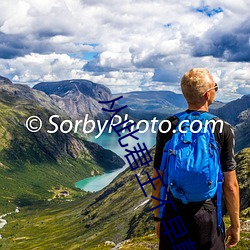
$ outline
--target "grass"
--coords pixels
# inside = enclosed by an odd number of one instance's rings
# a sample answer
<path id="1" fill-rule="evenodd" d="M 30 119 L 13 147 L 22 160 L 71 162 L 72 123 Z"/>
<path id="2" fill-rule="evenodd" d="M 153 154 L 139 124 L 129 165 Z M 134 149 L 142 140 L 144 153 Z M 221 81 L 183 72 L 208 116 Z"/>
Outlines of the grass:
<path id="1" fill-rule="evenodd" d="M 73 201 L 67 201 L 68 198 L 55 199 L 50 202 L 46 201 L 39 204 L 34 204 L 31 206 L 21 207 L 20 213 L 7 216 L 6 219 L 8 223 L 0 232 L 3 237 L 0 242 L 0 249 L 9 250 L 15 249 L 16 250 L 29 250 L 33 249 L 44 250 L 42 249 L 61 250 L 81 249 L 88 250 L 100 250 L 111 249 L 111 246 L 105 246 L 105 240 L 114 241 L 116 244 L 123 241 L 127 236 L 123 234 L 125 225 L 127 225 L 127 232 L 129 219 L 139 213 L 133 210 L 127 210 L 126 203 L 121 202 L 112 207 L 112 199 L 115 203 L 119 192 L 113 192 L 112 198 L 106 196 L 106 201 L 100 200 L 101 206 L 97 202 L 102 192 L 92 193 L 82 193 L 82 197 L 78 197 L 76 191 L 75 196 L 72 197 Z M 130 240 L 124 242 L 121 246 L 120 250 L 142 250 L 157 249 L 158 245 L 158 240 L 151 230 L 146 232 L 140 231 L 142 236 L 134 237 Z M 241 231 L 241 240 L 237 247 L 232 248 L 236 250 L 247 250 L 249 246 L 249 241 L 250 235 L 249 231 Z M 229 217 L 224 218 L 227 228 L 229 225 Z M 154 224 L 152 221 L 146 223 Z M 128 185 L 127 189 L 131 189 Z M 141 219 L 138 217 L 136 221 Z M 242 220 L 247 220 L 247 217 Z"/>
<path id="2" fill-rule="evenodd" d="M 78 249 L 84 241 L 83 236 L 83 230 L 84 228 L 81 223 L 81 216 L 82 200 L 70 202 L 60 200 L 49 202 L 20 209 L 20 213 L 11 215 L 6 218 L 8 223 L 0 232 L 3 238 L 0 242 L 0 248 L 5 249 L 25 250 L 34 249 Z"/>

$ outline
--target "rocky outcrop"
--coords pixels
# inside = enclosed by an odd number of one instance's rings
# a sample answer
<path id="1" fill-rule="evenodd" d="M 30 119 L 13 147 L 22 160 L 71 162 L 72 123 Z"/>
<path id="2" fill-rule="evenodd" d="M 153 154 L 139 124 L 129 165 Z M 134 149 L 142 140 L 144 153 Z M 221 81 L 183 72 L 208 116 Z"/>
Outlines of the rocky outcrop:
<path id="1" fill-rule="evenodd" d="M 3 84 L 13 84 L 9 79 L 4 77 L 0 76 L 0 85 Z"/>
<path id="2" fill-rule="evenodd" d="M 249 193 L 250 185 L 250 148 L 246 148 L 242 150 L 236 155 L 237 169 L 237 176 L 239 184 L 240 190 L 240 205 L 241 211 L 245 209 L 250 207 L 250 191 Z M 247 215 L 250 216 L 250 214 Z"/>
<path id="3" fill-rule="evenodd" d="M 237 123 L 235 127 L 235 135 L 236 139 L 235 152 L 237 152 L 242 149 L 248 147 L 250 147 L 250 108 L 248 108 L 240 113 L 236 119 Z"/>
<path id="4" fill-rule="evenodd" d="M 215 114 L 229 123 L 234 126 L 238 123 L 237 119 L 241 112 L 250 108 L 250 95 L 245 95 L 241 98 L 228 103 L 222 107 L 213 112 Z"/>
<path id="5" fill-rule="evenodd" d="M 214 114 L 221 118 L 232 125 L 234 127 L 235 133 L 236 144 L 235 147 L 235 152 L 237 152 L 242 149 L 250 146 L 250 118 L 250 95 L 246 95 L 241 98 L 228 103 L 222 107 L 218 109 L 214 110 L 211 110 L 213 114 Z"/>
<path id="6" fill-rule="evenodd" d="M 83 118 L 87 113 L 90 119 L 97 119 L 101 120 L 108 119 L 109 115 L 102 111 L 102 107 L 107 107 L 106 105 L 102 105 L 97 102 L 101 100 L 111 100 L 111 93 L 109 89 L 103 85 L 94 83 L 86 80 L 75 79 L 73 80 L 68 80 L 56 82 L 45 82 L 39 83 L 32 88 L 38 90 L 45 92 L 48 96 L 49 94 L 53 100 L 57 105 L 61 109 L 70 117 L 75 120 Z"/>
<path id="7" fill-rule="evenodd" d="M 83 141 L 84 144 L 88 150 L 89 153 L 97 163 L 101 165 L 106 171 L 109 171 L 114 170 L 125 165 L 125 161 L 117 155 L 110 150 L 105 149 L 99 145 L 95 143 L 87 141 Z"/>

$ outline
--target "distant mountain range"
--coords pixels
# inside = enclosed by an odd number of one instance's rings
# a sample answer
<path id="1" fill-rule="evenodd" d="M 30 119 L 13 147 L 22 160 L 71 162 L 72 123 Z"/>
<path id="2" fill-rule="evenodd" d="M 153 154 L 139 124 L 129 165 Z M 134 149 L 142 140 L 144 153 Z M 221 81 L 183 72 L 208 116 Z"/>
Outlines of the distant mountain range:
<path id="1" fill-rule="evenodd" d="M 173 114 L 183 111 L 187 109 L 187 104 L 185 99 L 182 94 L 177 94 L 173 92 L 169 91 L 135 91 L 137 92 L 122 93 L 113 95 L 114 97 L 123 96 L 118 102 L 121 106 L 128 105 L 128 114 L 135 118 L 140 119 L 152 119 L 154 116 L 161 120 Z M 210 110 L 212 111 L 222 107 L 226 104 L 218 101 L 214 101 L 216 102 L 210 106 Z"/>
<path id="2" fill-rule="evenodd" d="M 156 116 L 159 119 L 163 119 L 171 114 L 179 112 L 186 109 L 187 105 L 183 95 L 168 91 L 145 91 L 115 94 L 111 95 L 111 91 L 103 85 L 94 83 L 87 80 L 73 79 L 71 80 L 67 80 L 56 82 L 42 82 L 37 84 L 32 88 L 34 89 L 42 91 L 51 97 L 58 107 L 63 110 L 73 119 L 78 119 L 88 114 L 90 118 L 102 120 L 110 118 L 110 115 L 100 110 L 107 105 L 99 105 L 98 100 L 110 100 L 122 95 L 124 97 L 117 102 L 121 106 L 127 105 L 128 106 L 124 112 L 130 115 L 134 120 L 143 119 L 151 119 Z M 221 102 L 216 102 L 211 106 L 211 110 L 217 109 L 225 105 Z"/>
<path id="3" fill-rule="evenodd" d="M 249 109 L 250 107 L 250 93 L 249 95 L 245 95 L 243 96 L 239 99 L 232 101 L 221 107 L 215 111 L 213 112 L 217 115 L 234 126 L 238 124 L 240 121 L 240 116 L 241 112 L 243 112 Z"/>
<path id="4" fill-rule="evenodd" d="M 48 102 L 65 112 L 67 116 L 74 120 L 81 119 L 88 113 L 89 119 L 101 120 L 102 122 L 110 118 L 111 113 L 101 111 L 103 107 L 109 108 L 109 105 L 101 104 L 98 103 L 99 100 L 109 100 L 121 95 L 124 97 L 117 102 L 119 106 L 128 105 L 128 107 L 123 111 L 120 114 L 128 113 L 131 118 L 136 121 L 143 119 L 147 119 L 149 120 L 156 116 L 160 121 L 173 114 L 185 110 L 187 105 L 183 95 L 174 93 L 170 91 L 146 91 L 125 93 L 112 95 L 110 90 L 103 85 L 94 83 L 87 80 L 74 79 L 72 80 L 68 80 L 56 82 L 45 82 L 39 83 L 32 88 L 41 91 L 48 95 L 51 99 Z M 250 95 L 246 95 L 241 98 L 225 104 L 217 101 L 212 105 L 210 107 L 210 112 L 230 123 L 235 127 L 236 141 L 236 152 L 243 148 L 250 146 L 250 138 L 245 136 L 250 134 L 249 121 Z M 0 81 L 6 84 L 11 84 L 11 81 L 1 76 Z"/>
<path id="5" fill-rule="evenodd" d="M 138 111 L 154 112 L 159 113 L 165 114 L 166 112 L 171 113 L 177 112 L 181 109 L 187 109 L 187 104 L 185 99 L 182 94 L 177 94 L 173 92 L 169 91 L 136 91 L 138 92 L 133 92 L 117 94 L 113 95 L 115 98 L 121 95 L 124 97 L 119 101 L 120 105 L 126 105 L 133 110 Z M 211 107 L 213 109 L 217 109 L 225 105 L 224 103 L 216 101 Z"/>
<path id="6" fill-rule="evenodd" d="M 141 92 L 134 92 L 122 94 L 123 98 L 119 102 L 120 105 L 129 105 L 128 113 L 133 117 L 140 119 L 151 119 L 156 116 L 159 119 L 165 119 L 169 116 L 187 109 L 187 105 L 183 95 L 174 93 L 170 91 L 143 91 Z M 221 102 L 217 101 L 209 107 L 209 111 L 214 114 L 233 125 L 235 129 L 236 143 L 235 151 L 237 152 L 242 149 L 250 146 L 250 121 L 249 117 L 250 109 L 250 95 L 246 95 L 241 98 L 225 104 Z M 121 94 L 117 94 L 113 96 L 116 97 Z"/>
<path id="7" fill-rule="evenodd" d="M 160 120 L 166 119 L 169 116 L 185 110 L 187 105 L 183 95 L 168 91 L 145 91 L 116 94 L 112 95 L 108 88 L 100 84 L 96 84 L 90 81 L 75 79 L 56 82 L 45 82 L 37 84 L 32 88 L 42 91 L 50 96 L 57 106 L 64 111 L 67 115 L 73 119 L 78 119 L 89 113 L 90 118 L 102 120 L 109 119 L 110 115 L 106 112 L 102 112 L 102 107 L 108 108 L 108 105 L 101 105 L 97 102 L 100 100 L 109 100 L 122 95 L 124 97 L 117 102 L 119 106 L 127 105 L 128 107 L 121 114 L 127 113 L 132 120 L 136 121 L 144 119 L 150 120 L 155 117 Z M 221 102 L 217 101 L 209 107 L 210 112 L 230 123 L 235 127 L 236 141 L 236 152 L 246 147 L 250 147 L 250 139 L 244 135 L 250 135 L 250 129 L 248 116 L 250 107 L 250 95 L 246 95 L 241 98 L 225 104 Z"/>
<path id="8" fill-rule="evenodd" d="M 87 114 L 89 115 L 89 119 L 98 119 L 102 121 L 109 119 L 111 115 L 101 110 L 103 106 L 108 109 L 109 105 L 99 104 L 98 100 L 109 100 L 121 95 L 124 97 L 117 102 L 119 106 L 128 105 L 128 107 L 123 111 L 120 114 L 128 113 L 131 118 L 136 121 L 144 119 L 150 120 L 154 117 L 161 120 L 175 113 L 180 112 L 186 109 L 187 105 L 183 95 L 174 93 L 170 91 L 146 91 L 125 93 L 112 95 L 110 90 L 103 85 L 94 83 L 87 80 L 74 79 L 56 82 L 45 82 L 39 83 L 32 88 L 44 92 L 49 96 L 59 109 L 63 110 L 72 120 L 81 119 Z M 236 141 L 236 152 L 246 147 L 250 147 L 250 139 L 244 135 L 248 135 L 250 129 L 248 116 L 250 107 L 250 95 L 246 95 L 241 98 L 225 104 L 221 102 L 217 101 L 212 105 L 210 107 L 210 112 L 230 123 L 235 127 Z M 6 78 L 0 78 L 5 82 L 12 83 Z"/>

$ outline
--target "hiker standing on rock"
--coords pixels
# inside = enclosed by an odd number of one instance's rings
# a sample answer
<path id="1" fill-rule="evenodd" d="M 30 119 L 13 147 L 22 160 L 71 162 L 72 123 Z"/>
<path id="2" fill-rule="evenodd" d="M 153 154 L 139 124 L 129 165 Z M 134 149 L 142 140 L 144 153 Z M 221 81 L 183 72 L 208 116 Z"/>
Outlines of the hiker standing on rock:
<path id="1" fill-rule="evenodd" d="M 233 128 L 227 123 L 208 112 L 208 107 L 213 103 L 218 86 L 207 69 L 201 68 L 195 68 L 185 73 L 181 81 L 181 88 L 189 108 L 184 112 L 175 115 L 168 118 L 171 124 L 171 128 L 168 132 L 169 123 L 164 124 L 157 135 L 154 162 L 155 168 L 153 178 L 160 173 L 163 179 L 155 178 L 154 183 L 156 190 L 153 189 L 152 193 L 156 233 L 160 241 L 159 250 L 179 249 L 220 250 L 236 246 L 240 238 L 239 205 L 239 189 L 236 177 L 236 163 L 234 157 L 234 149 L 235 143 Z M 221 210 L 222 192 L 231 223 L 229 228 L 225 231 Z"/>

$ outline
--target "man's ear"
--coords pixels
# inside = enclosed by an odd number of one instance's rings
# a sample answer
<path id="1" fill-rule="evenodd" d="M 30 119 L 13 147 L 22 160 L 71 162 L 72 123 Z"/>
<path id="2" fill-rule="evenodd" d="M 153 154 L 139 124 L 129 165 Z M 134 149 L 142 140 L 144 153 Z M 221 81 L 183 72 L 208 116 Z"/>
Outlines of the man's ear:
<path id="1" fill-rule="evenodd" d="M 207 101 L 210 97 L 210 94 L 209 91 L 205 93 L 204 96 Z"/>

